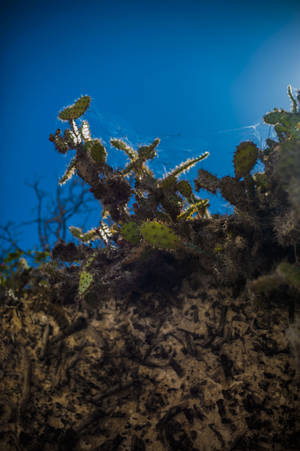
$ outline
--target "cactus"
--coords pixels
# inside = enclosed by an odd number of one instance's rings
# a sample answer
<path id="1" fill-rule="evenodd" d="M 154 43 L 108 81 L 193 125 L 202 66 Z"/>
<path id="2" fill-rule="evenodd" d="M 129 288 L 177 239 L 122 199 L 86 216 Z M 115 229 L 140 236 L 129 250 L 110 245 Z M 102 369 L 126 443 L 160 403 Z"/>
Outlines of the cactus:
<path id="1" fill-rule="evenodd" d="M 274 109 L 274 111 L 269 113 L 265 114 L 263 118 L 265 123 L 275 126 L 275 130 L 277 133 L 279 140 L 282 141 L 287 138 L 288 139 L 300 139 L 300 112 L 297 106 L 297 103 L 292 93 L 291 87 L 289 85 L 288 90 L 288 94 L 291 100 L 292 104 L 292 112 L 287 112 L 283 110 Z M 297 97 L 298 102 L 300 102 Z"/>
<path id="2" fill-rule="evenodd" d="M 62 185 L 72 178 L 71 177 L 74 175 L 74 174 L 76 170 L 76 157 L 74 157 L 69 164 L 64 174 L 59 180 L 59 185 Z"/>
<path id="3" fill-rule="evenodd" d="M 295 99 L 293 95 L 291 86 L 289 85 L 288 84 L 288 89 L 287 89 L 289 97 L 290 97 L 291 103 L 291 109 L 292 113 L 297 113 L 298 111 L 297 101 Z"/>
<path id="4" fill-rule="evenodd" d="M 76 119 L 77 119 L 85 113 L 88 108 L 90 104 L 91 98 L 88 96 L 82 96 L 72 105 L 65 108 L 59 113 L 58 117 L 63 121 L 70 121 Z"/>
<path id="5" fill-rule="evenodd" d="M 85 233 L 83 233 L 81 229 L 77 227 L 73 226 L 71 226 L 70 225 L 69 230 L 73 236 L 82 241 L 88 243 L 97 239 L 99 239 L 99 235 L 97 229 L 95 228 Z"/>
<path id="6" fill-rule="evenodd" d="M 198 172 L 198 178 L 194 180 L 195 184 L 195 188 L 197 192 L 198 191 L 202 188 L 214 194 L 216 194 L 216 192 L 219 187 L 219 180 L 216 176 L 205 170 L 201 169 Z"/>
<path id="7" fill-rule="evenodd" d="M 158 145 L 159 145 L 161 139 L 157 138 L 149 145 L 141 146 L 138 149 L 138 155 L 141 160 L 145 161 L 150 160 L 156 157 L 156 155 L 157 155 L 155 150 Z"/>
<path id="8" fill-rule="evenodd" d="M 49 140 L 54 143 L 55 147 L 57 151 L 63 154 L 67 153 L 67 152 L 70 148 L 70 146 L 67 141 L 64 137 L 60 136 L 61 130 L 59 129 L 57 129 L 54 135 L 52 134 L 49 135 Z"/>
<path id="9" fill-rule="evenodd" d="M 253 175 L 253 179 L 255 183 L 256 187 L 258 187 L 260 190 L 267 191 L 270 189 L 271 185 L 269 180 L 266 174 L 258 172 L 259 173 L 257 173 Z"/>
<path id="10" fill-rule="evenodd" d="M 110 140 L 111 145 L 118 149 L 118 150 L 122 150 L 128 155 L 131 160 L 133 160 L 137 159 L 138 155 L 136 151 L 131 147 L 125 143 L 125 142 L 120 139 L 117 139 L 115 138 Z"/>
<path id="11" fill-rule="evenodd" d="M 176 190 L 178 186 L 177 180 L 175 176 L 171 176 L 171 175 L 159 180 L 158 185 L 158 187 L 162 189 L 162 190 L 175 191 L 177 191 Z"/>
<path id="12" fill-rule="evenodd" d="M 89 125 L 87 121 L 83 119 L 81 127 L 79 129 L 80 134 L 85 141 L 87 141 L 91 140 L 91 135 Z"/>
<path id="13" fill-rule="evenodd" d="M 241 143 L 237 146 L 233 161 L 234 165 L 235 173 L 236 178 L 239 179 L 248 175 L 253 168 L 256 162 L 258 155 L 258 150 L 257 145 L 250 141 L 246 141 Z"/>
<path id="14" fill-rule="evenodd" d="M 124 239 L 131 243 L 131 244 L 136 245 L 140 243 L 141 237 L 140 229 L 137 223 L 130 221 L 122 226 L 120 230 L 120 232 Z"/>
<path id="15" fill-rule="evenodd" d="M 176 188 L 185 198 L 189 199 L 193 193 L 192 188 L 189 182 L 185 180 L 181 180 L 180 182 L 177 182 Z"/>
<path id="16" fill-rule="evenodd" d="M 130 160 L 123 169 L 115 170 L 106 163 L 107 153 L 100 139 L 92 139 L 87 121 L 83 121 L 79 128 L 74 120 L 84 114 L 90 103 L 89 96 L 83 96 L 72 105 L 66 108 L 59 114 L 59 119 L 70 121 L 70 126 L 61 137 L 61 131 L 57 130 L 50 138 L 61 153 L 65 153 L 70 149 L 75 148 L 77 152 L 60 181 L 61 184 L 67 181 L 75 172 L 91 186 L 90 190 L 102 204 L 104 215 L 109 217 L 115 223 L 108 230 L 108 235 L 102 226 L 85 233 L 76 227 L 70 227 L 71 233 L 83 242 L 89 242 L 102 237 L 106 245 L 110 242 L 113 228 L 115 238 L 120 233 L 124 239 L 133 245 L 139 245 L 141 238 L 155 247 L 166 249 L 173 249 L 184 244 L 168 225 L 173 224 L 183 238 L 184 221 L 196 220 L 196 213 L 199 219 L 210 218 L 207 199 L 202 199 L 195 197 L 191 184 L 186 180 L 178 181 L 178 177 L 208 156 L 208 152 L 183 162 L 173 169 L 163 178 L 157 179 L 147 165 L 148 161 L 156 157 L 156 149 L 160 141 L 157 137 L 150 145 L 143 145 L 135 149 L 122 140 L 114 138 L 110 142 L 115 148 L 124 151 Z M 272 147 L 264 152 L 260 151 L 252 141 L 241 142 L 236 149 L 233 160 L 235 176 L 219 178 L 205 170 L 199 170 L 198 177 L 194 182 L 196 191 L 202 188 L 214 194 L 219 190 L 223 197 L 237 208 L 241 214 L 247 213 L 248 217 L 256 218 L 257 207 L 263 210 L 273 203 L 271 208 L 277 208 L 275 193 L 288 200 L 287 191 L 293 205 L 297 206 L 296 201 L 298 194 L 296 180 L 293 185 L 289 178 L 298 180 L 298 161 L 300 129 L 300 112 L 297 106 L 300 95 L 295 99 L 289 86 L 288 93 L 292 103 L 292 113 L 276 110 L 264 116 L 265 122 L 274 125 L 281 142 L 272 141 Z M 265 164 L 266 172 L 250 175 L 258 158 Z M 136 195 L 132 216 L 129 212 L 128 205 L 132 195 Z"/>
<path id="17" fill-rule="evenodd" d="M 80 141 L 73 131 L 70 129 L 66 129 L 63 136 L 64 140 L 68 145 L 70 149 L 76 149 L 76 147 L 79 143 Z"/>
<path id="18" fill-rule="evenodd" d="M 87 260 L 83 265 L 83 269 L 80 274 L 78 292 L 79 296 L 81 297 L 87 292 L 94 280 L 94 278 L 93 274 L 86 270 L 92 265 L 92 264 L 97 256 L 97 252 L 94 252 Z"/>
<path id="19" fill-rule="evenodd" d="M 201 199 L 196 201 L 184 211 L 177 217 L 180 220 L 191 220 L 194 213 L 198 213 L 200 217 L 202 217 L 206 215 L 206 211 L 209 205 L 209 203 L 207 199 Z"/>
<path id="20" fill-rule="evenodd" d="M 198 157 L 192 159 L 188 159 L 180 164 L 175 168 L 169 172 L 166 177 L 161 180 L 165 180 L 171 177 L 176 177 L 192 168 L 195 164 L 201 161 L 209 156 L 209 152 L 204 153 Z"/>
<path id="21" fill-rule="evenodd" d="M 141 234 L 145 241 L 146 241 L 154 247 L 168 249 L 174 249 L 178 247 L 180 243 L 179 237 L 169 228 L 167 226 L 156 221 L 146 221 L 141 226 Z"/>
<path id="22" fill-rule="evenodd" d="M 89 152 L 92 158 L 97 164 L 102 165 L 106 162 L 107 153 L 105 148 L 99 139 L 92 139 L 94 140 L 89 140 L 85 143 L 84 148 L 87 152 Z"/>
<path id="23" fill-rule="evenodd" d="M 79 296 L 81 297 L 86 293 L 93 281 L 93 279 L 94 279 L 92 274 L 84 270 L 80 273 L 80 275 L 78 291 Z"/>
<path id="24" fill-rule="evenodd" d="M 220 191 L 223 197 L 233 205 L 242 208 L 245 204 L 245 192 L 243 188 L 243 182 L 241 182 L 236 179 L 229 176 L 224 176 L 220 181 Z"/>
<path id="25" fill-rule="evenodd" d="M 131 160 L 127 166 L 123 169 L 122 174 L 125 175 L 129 175 L 132 171 L 138 179 L 140 179 L 147 175 L 152 175 L 152 173 L 146 164 L 146 160 L 153 159 L 156 155 L 155 149 L 160 141 L 157 137 L 150 145 L 146 146 L 139 147 L 137 152 L 125 143 L 123 141 L 115 139 L 111 140 L 111 144 L 117 148 L 126 152 L 130 159 Z"/>

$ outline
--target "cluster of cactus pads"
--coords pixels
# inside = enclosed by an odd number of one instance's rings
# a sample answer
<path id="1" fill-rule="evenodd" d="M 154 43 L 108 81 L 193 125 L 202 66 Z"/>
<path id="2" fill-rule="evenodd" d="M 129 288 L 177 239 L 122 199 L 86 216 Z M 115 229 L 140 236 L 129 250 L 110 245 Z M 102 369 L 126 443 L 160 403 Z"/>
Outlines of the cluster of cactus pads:
<path id="1" fill-rule="evenodd" d="M 50 139 L 60 153 L 65 153 L 71 149 L 76 149 L 76 154 L 69 164 L 59 183 L 63 184 L 76 173 L 90 185 L 90 190 L 102 204 L 104 217 L 110 217 L 115 224 L 111 227 L 102 221 L 101 226 L 84 233 L 78 227 L 70 227 L 71 233 L 77 238 L 84 242 L 88 242 L 105 237 L 117 243 L 120 233 L 130 244 L 138 244 L 142 238 L 155 247 L 167 249 L 173 249 L 178 246 L 180 239 L 171 228 L 175 222 L 189 218 L 195 214 L 202 216 L 208 215 L 207 207 L 208 202 L 199 198 L 195 195 L 189 182 L 185 180 L 178 181 L 178 176 L 183 173 L 208 156 L 208 151 L 198 157 L 186 160 L 162 179 L 156 179 L 146 163 L 156 157 L 156 149 L 160 141 L 157 137 L 150 145 L 141 146 L 136 150 L 120 139 L 111 139 L 111 145 L 127 154 L 130 161 L 123 170 L 115 170 L 106 163 L 107 152 L 100 139 L 92 138 L 87 121 L 83 121 L 79 127 L 74 121 L 85 113 L 90 104 L 90 96 L 82 96 L 74 104 L 63 109 L 59 114 L 59 119 L 69 122 L 70 128 L 66 129 L 62 136 L 60 129 L 50 135 Z M 135 195 L 134 213 L 130 214 L 128 205 L 131 195 Z M 135 179 L 134 190 L 127 179 L 133 175 Z"/>
<path id="2" fill-rule="evenodd" d="M 234 208 L 234 218 L 220 219 L 217 215 L 211 216 L 208 210 L 209 202 L 195 194 L 190 181 L 178 180 L 179 176 L 207 157 L 209 152 L 183 162 L 162 178 L 156 178 L 147 163 L 157 156 L 156 149 L 160 142 L 157 137 L 152 143 L 134 148 L 121 139 L 113 138 L 110 142 L 111 146 L 125 153 L 129 160 L 124 169 L 115 169 L 107 164 L 107 150 L 100 139 L 92 137 L 87 120 L 75 123 L 87 110 L 91 100 L 89 96 L 82 96 L 74 104 L 63 109 L 58 117 L 70 125 L 63 132 L 59 129 L 49 137 L 59 152 L 64 154 L 71 149 L 77 152 L 58 183 L 63 184 L 76 173 L 90 186 L 90 190 L 103 207 L 103 217 L 99 226 L 86 232 L 76 227 L 70 227 L 71 233 L 85 244 L 101 238 L 108 247 L 135 247 L 146 246 L 169 251 L 182 250 L 199 255 L 204 251 L 207 255 L 215 254 L 218 262 L 214 268 L 220 276 L 222 269 L 227 278 L 233 272 L 233 261 L 236 260 L 236 272 L 241 271 L 238 267 L 240 255 L 247 251 L 252 255 L 248 262 L 258 261 L 259 239 L 262 246 L 274 238 L 273 245 L 288 249 L 293 248 L 295 261 L 286 264 L 298 265 L 297 257 L 300 223 L 300 90 L 294 98 L 290 85 L 287 90 L 292 104 L 291 112 L 276 109 L 264 116 L 264 123 L 274 126 L 279 141 L 268 139 L 266 149 L 259 149 L 253 141 L 244 141 L 237 146 L 233 156 L 234 176 L 219 177 L 201 168 L 194 182 L 195 191 L 205 190 L 216 195 L 218 191 Z M 298 266 L 290 268 L 280 265 L 281 280 L 289 281 L 295 288 L 299 275 Z M 82 294 L 93 281 L 85 269 L 82 274 L 81 289 Z M 254 172 L 258 161 L 263 168 L 262 172 Z M 253 248 L 254 238 L 257 242 Z"/>

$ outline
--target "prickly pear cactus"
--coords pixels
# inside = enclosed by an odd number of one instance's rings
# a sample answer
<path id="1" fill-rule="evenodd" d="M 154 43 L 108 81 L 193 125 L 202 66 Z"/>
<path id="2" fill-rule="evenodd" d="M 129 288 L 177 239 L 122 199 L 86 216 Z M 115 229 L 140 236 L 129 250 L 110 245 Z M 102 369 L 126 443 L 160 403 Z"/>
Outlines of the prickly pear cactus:
<path id="1" fill-rule="evenodd" d="M 86 271 L 82 271 L 80 274 L 79 286 L 78 290 L 79 296 L 82 296 L 88 289 L 92 283 L 93 281 L 93 275 L 90 273 Z"/>
<path id="2" fill-rule="evenodd" d="M 177 184 L 177 180 L 175 176 L 167 176 L 159 181 L 159 187 L 163 189 L 164 190 L 172 191 L 176 191 Z"/>
<path id="3" fill-rule="evenodd" d="M 95 227 L 87 232 L 83 233 L 82 229 L 78 227 L 72 226 L 70 226 L 69 229 L 70 232 L 73 236 L 82 241 L 88 243 L 97 239 L 99 239 L 99 236 L 96 229 Z"/>
<path id="4" fill-rule="evenodd" d="M 174 249 L 178 247 L 180 243 L 179 237 L 170 229 L 167 226 L 156 221 L 147 221 L 142 224 L 141 229 L 141 233 L 143 238 L 154 247 L 168 249 Z"/>
<path id="5" fill-rule="evenodd" d="M 124 239 L 128 241 L 132 244 L 135 245 L 139 243 L 141 239 L 141 236 L 140 229 L 137 223 L 130 221 L 122 226 L 120 232 Z"/>
<path id="6" fill-rule="evenodd" d="M 236 178 L 240 179 L 239 178 L 247 176 L 253 168 L 256 162 L 258 155 L 258 149 L 255 143 L 250 141 L 246 141 L 239 144 L 236 149 L 233 160 Z"/>
<path id="7" fill-rule="evenodd" d="M 195 188 L 197 192 L 198 191 L 202 188 L 214 194 L 216 194 L 216 192 L 219 187 L 219 179 L 214 175 L 207 171 L 201 168 L 198 172 L 198 178 L 194 180 L 195 184 Z"/>
<path id="8" fill-rule="evenodd" d="M 76 158 L 77 157 L 73 158 L 67 167 L 67 168 L 65 172 L 61 178 L 59 180 L 59 185 L 62 185 L 72 178 L 71 177 L 75 174 L 76 170 Z"/>
<path id="9" fill-rule="evenodd" d="M 82 96 L 72 105 L 67 107 L 60 112 L 58 116 L 62 121 L 67 121 L 77 119 L 85 113 L 88 108 L 90 104 L 91 98 L 88 96 Z"/>
<path id="10" fill-rule="evenodd" d="M 224 176 L 220 181 L 220 191 L 222 196 L 233 205 L 242 208 L 245 206 L 245 193 L 243 189 L 243 184 L 236 179 L 229 176 Z"/>
<path id="11" fill-rule="evenodd" d="M 299 139 L 300 137 L 300 112 L 293 113 L 282 110 L 280 111 L 276 110 L 268 113 L 263 117 L 265 123 L 275 126 L 275 130 L 277 133 L 280 139 L 290 138 Z"/>
<path id="12" fill-rule="evenodd" d="M 189 198 L 192 194 L 193 193 L 192 188 L 189 182 L 185 180 L 181 180 L 181 181 L 177 183 L 177 189 L 184 197 Z"/>
<path id="13" fill-rule="evenodd" d="M 156 157 L 156 148 L 159 144 L 160 143 L 160 139 L 158 138 L 156 138 L 151 145 L 141 146 L 138 148 L 138 152 L 139 158 L 143 160 L 144 161 L 150 160 Z"/>
<path id="14" fill-rule="evenodd" d="M 78 144 L 78 139 L 72 130 L 68 129 L 67 128 L 64 132 L 63 137 L 64 140 L 68 145 L 70 149 L 76 149 L 76 145 Z"/>
<path id="15" fill-rule="evenodd" d="M 99 139 L 94 139 L 86 142 L 84 146 L 85 150 L 89 152 L 93 160 L 98 164 L 102 165 L 106 162 L 107 153 L 105 148 Z"/>
<path id="16" fill-rule="evenodd" d="M 57 129 L 55 133 L 56 134 L 50 134 L 49 139 L 50 141 L 54 143 L 56 149 L 59 153 L 66 154 L 70 147 L 69 143 L 67 142 L 65 138 L 60 135 L 61 131 L 60 129 Z"/>

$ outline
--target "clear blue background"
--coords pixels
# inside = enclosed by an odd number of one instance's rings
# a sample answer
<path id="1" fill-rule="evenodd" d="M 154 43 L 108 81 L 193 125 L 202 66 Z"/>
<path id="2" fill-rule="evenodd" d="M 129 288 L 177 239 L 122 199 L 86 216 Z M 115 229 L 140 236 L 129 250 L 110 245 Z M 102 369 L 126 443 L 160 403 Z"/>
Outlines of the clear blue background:
<path id="1" fill-rule="evenodd" d="M 291 104 L 286 93 L 288 83 L 295 89 L 300 88 L 300 1 L 288 1 L 171 1 L 53 1 L 20 1 L 8 2 L 2 9 L 1 46 L 1 175 L 0 179 L 1 199 L 1 223 L 28 221 L 35 217 L 36 198 L 31 188 L 24 184 L 39 179 L 44 191 L 55 194 L 56 184 L 70 158 L 57 153 L 48 138 L 59 127 L 65 127 L 57 118 L 58 111 L 85 93 L 92 97 L 92 103 L 86 117 L 90 121 L 93 136 L 103 138 L 109 148 L 109 137 L 127 137 L 132 144 L 149 143 L 156 137 L 160 137 L 159 157 L 152 167 L 158 177 L 180 162 L 209 150 L 211 156 L 189 173 L 191 181 L 201 166 L 220 176 L 232 174 L 232 155 L 239 141 L 253 139 L 259 146 L 270 131 L 267 126 L 260 125 L 264 114 L 276 107 L 288 109 Z M 25 249 L 39 243 L 35 225 L 26 228 L 19 242 Z M 211 211 L 225 213 L 228 209 L 224 200 L 218 198 L 211 201 Z M 113 165 L 127 160 L 116 151 L 111 151 L 109 163 Z M 95 214 L 90 217 L 87 227 L 97 225 L 100 210 L 95 204 Z M 74 218 L 72 225 L 79 225 L 81 218 Z M 206 192 L 200 192 L 201 197 L 207 197 Z"/>

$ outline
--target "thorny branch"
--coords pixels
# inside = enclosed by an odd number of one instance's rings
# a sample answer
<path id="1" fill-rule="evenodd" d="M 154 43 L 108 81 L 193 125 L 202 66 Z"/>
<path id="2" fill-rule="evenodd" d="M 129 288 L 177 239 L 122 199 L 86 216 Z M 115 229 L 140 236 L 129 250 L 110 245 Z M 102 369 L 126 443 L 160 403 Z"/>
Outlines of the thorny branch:
<path id="1" fill-rule="evenodd" d="M 85 183 L 78 179 L 73 179 L 69 184 L 68 194 L 64 195 L 61 186 L 57 186 L 55 199 L 50 199 L 45 205 L 45 202 L 49 196 L 41 189 L 39 181 L 30 184 L 26 184 L 33 189 L 37 199 L 36 214 L 35 220 L 25 221 L 16 224 L 10 221 L 6 224 L 0 226 L 0 253 L 4 255 L 13 250 L 24 251 L 18 243 L 19 237 L 24 227 L 31 225 L 36 224 L 39 241 L 39 246 L 44 250 L 49 250 L 52 239 L 59 240 L 65 240 L 68 228 L 68 222 L 74 215 L 78 214 L 85 215 L 82 226 L 83 228 L 89 215 L 94 209 L 92 206 L 95 202 L 92 196 L 90 196 L 89 189 L 84 187 Z"/>

